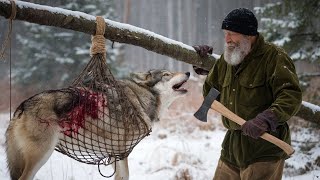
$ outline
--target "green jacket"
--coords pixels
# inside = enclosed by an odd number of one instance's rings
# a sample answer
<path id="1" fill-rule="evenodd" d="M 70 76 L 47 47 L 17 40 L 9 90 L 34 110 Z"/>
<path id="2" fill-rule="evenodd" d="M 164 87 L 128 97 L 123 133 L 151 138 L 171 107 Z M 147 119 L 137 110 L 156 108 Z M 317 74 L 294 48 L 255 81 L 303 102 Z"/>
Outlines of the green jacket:
<path id="1" fill-rule="evenodd" d="M 278 126 L 276 132 L 269 133 L 288 143 L 291 143 L 289 127 L 286 121 L 298 111 L 302 100 L 302 94 L 293 62 L 283 50 L 265 41 L 261 34 L 252 48 L 252 50 L 245 58 L 236 71 L 234 66 L 228 65 L 224 60 L 223 54 L 217 61 L 209 73 L 205 81 L 203 88 L 203 96 L 207 95 L 212 86 L 221 92 L 219 100 L 222 104 L 245 120 L 249 120 L 255 117 L 259 113 L 269 108 L 276 112 L 278 120 Z M 286 154 L 279 148 L 271 143 L 260 138 L 257 140 L 243 135 L 240 130 L 240 126 L 227 118 L 223 117 L 222 120 L 224 125 L 228 130 L 222 143 L 221 160 L 226 161 L 238 167 L 245 167 L 254 162 L 276 160 L 282 158 L 287 158 Z"/>

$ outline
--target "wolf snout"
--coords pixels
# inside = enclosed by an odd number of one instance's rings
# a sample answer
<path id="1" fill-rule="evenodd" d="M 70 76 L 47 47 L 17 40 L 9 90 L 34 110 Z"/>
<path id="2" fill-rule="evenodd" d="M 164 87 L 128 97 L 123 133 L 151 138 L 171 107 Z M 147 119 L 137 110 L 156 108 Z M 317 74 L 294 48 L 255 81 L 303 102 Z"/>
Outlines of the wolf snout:
<path id="1" fill-rule="evenodd" d="M 190 77 L 190 72 L 186 72 L 185 74 L 189 77 Z"/>

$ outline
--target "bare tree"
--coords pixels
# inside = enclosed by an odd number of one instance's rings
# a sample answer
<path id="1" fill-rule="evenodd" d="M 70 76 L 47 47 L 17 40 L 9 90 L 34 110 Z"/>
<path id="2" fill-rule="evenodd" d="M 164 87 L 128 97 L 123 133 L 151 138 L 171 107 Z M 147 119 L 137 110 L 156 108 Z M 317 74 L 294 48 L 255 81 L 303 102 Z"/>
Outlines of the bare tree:
<path id="1" fill-rule="evenodd" d="M 130 14 L 131 10 L 130 12 L 131 6 L 131 0 L 125 0 L 124 14 L 123 17 L 123 23 L 129 23 L 129 18 Z"/>

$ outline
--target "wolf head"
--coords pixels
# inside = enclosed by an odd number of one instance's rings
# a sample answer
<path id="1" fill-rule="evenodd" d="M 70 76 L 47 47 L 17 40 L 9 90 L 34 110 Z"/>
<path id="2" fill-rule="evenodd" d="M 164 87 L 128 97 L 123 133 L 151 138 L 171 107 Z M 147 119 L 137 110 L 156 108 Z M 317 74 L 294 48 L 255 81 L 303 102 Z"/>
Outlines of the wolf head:
<path id="1" fill-rule="evenodd" d="M 178 72 L 172 72 L 165 70 L 151 70 L 147 72 L 143 72 L 133 73 L 131 74 L 131 78 L 133 81 L 141 86 L 143 86 L 148 89 L 154 93 L 158 94 L 160 98 L 161 104 L 165 106 L 168 106 L 175 100 L 179 97 L 183 96 L 188 92 L 187 89 L 183 88 L 183 84 L 186 83 L 189 78 L 190 74 L 189 72 L 184 73 Z"/>
<path id="2" fill-rule="evenodd" d="M 165 70 L 151 70 L 147 72 L 145 72 L 131 73 L 130 78 L 138 84 L 148 87 L 160 94 L 167 92 L 174 93 L 178 95 L 183 95 L 187 93 L 186 89 L 182 88 L 182 85 L 189 79 L 190 73 L 188 72 L 184 73 L 176 72 L 172 72 Z"/>

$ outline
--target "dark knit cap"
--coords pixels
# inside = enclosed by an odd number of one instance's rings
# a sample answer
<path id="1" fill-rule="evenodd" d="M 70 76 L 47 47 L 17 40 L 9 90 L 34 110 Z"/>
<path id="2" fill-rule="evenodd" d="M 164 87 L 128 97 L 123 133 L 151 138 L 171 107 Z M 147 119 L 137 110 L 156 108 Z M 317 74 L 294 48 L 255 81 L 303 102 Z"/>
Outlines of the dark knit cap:
<path id="1" fill-rule="evenodd" d="M 258 23 L 256 18 L 252 11 L 248 10 L 250 9 L 243 8 L 239 8 L 231 11 L 225 18 L 222 23 L 222 29 L 229 30 L 231 31 L 240 33 L 245 35 L 249 35 L 253 36 L 258 34 L 257 30 L 258 26 Z"/>

